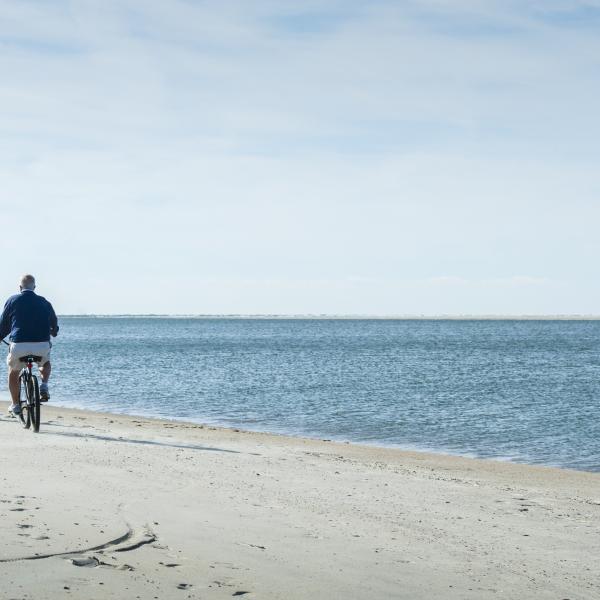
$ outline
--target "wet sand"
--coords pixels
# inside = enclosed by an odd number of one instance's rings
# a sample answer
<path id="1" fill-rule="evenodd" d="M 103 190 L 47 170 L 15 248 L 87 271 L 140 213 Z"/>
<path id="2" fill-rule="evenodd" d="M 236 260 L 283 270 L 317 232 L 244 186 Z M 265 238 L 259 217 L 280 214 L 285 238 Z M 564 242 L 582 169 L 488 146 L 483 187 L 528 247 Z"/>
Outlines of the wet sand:
<path id="1" fill-rule="evenodd" d="M 600 598 L 600 474 L 596 474 L 261 434 L 182 423 L 45 407 L 41 434 L 26 431 L 5 414 L 6 404 L 0 403 L 0 579 L 0 598 L 125 598 L 131 598 L 364 599 L 595 599 Z"/>

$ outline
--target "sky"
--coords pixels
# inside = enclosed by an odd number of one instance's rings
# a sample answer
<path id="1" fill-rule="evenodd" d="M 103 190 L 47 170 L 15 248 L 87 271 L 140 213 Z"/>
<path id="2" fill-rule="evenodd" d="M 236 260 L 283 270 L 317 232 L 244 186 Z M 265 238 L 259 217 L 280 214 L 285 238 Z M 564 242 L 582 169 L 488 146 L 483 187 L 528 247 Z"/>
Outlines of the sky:
<path id="1" fill-rule="evenodd" d="M 0 296 L 15 293 L 20 274 L 31 271 L 38 279 L 38 292 L 51 299 L 58 313 L 475 315 L 494 314 L 600 314 L 600 281 L 596 269 L 600 246 L 600 0 L 338 0 L 204 0 L 0 0 L 0 253 Z"/>

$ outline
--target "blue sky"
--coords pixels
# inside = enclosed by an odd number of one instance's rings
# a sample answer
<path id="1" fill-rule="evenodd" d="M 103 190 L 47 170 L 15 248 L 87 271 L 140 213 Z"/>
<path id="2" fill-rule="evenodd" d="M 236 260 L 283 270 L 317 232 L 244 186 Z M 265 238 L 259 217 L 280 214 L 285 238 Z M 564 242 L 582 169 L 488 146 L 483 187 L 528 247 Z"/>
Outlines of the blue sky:
<path id="1" fill-rule="evenodd" d="M 594 262 L 598 252 L 599 193 L 600 1 L 477 1 L 473 0 L 248 2 L 138 1 L 45 2 L 0 0 L 0 222 L 4 225 L 0 245 L 4 255 L 0 291 L 8 296 L 21 272 L 30 271 L 38 276 L 39 287 L 63 313 L 231 313 L 514 314 L 599 313 L 600 288 Z"/>

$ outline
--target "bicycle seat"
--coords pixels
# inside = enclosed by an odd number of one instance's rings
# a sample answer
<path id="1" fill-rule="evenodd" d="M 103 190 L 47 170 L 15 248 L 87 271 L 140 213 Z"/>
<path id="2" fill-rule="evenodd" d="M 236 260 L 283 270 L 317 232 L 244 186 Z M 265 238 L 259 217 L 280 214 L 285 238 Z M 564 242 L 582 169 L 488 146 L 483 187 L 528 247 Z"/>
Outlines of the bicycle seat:
<path id="1" fill-rule="evenodd" d="M 31 362 L 39 362 L 43 359 L 39 356 L 33 355 L 26 355 L 28 356 L 23 356 L 19 359 L 20 361 L 25 363 L 30 361 L 31 359 Z"/>

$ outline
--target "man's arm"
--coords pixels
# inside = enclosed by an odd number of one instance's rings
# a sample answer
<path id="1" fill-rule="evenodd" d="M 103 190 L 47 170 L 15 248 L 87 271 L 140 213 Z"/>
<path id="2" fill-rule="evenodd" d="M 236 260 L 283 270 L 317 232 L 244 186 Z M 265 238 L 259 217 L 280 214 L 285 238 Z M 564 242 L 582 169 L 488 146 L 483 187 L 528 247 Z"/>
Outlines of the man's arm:
<path id="1" fill-rule="evenodd" d="M 2 314 L 0 318 L 0 339 L 4 338 L 10 333 L 11 329 L 11 323 L 9 305 L 9 300 L 5 304 Z"/>
<path id="2" fill-rule="evenodd" d="M 48 301 L 49 311 L 49 317 L 50 333 L 52 337 L 56 337 L 58 334 L 59 328 L 58 324 L 57 317 L 51 303 Z"/>

